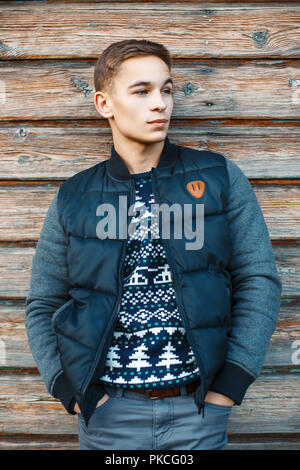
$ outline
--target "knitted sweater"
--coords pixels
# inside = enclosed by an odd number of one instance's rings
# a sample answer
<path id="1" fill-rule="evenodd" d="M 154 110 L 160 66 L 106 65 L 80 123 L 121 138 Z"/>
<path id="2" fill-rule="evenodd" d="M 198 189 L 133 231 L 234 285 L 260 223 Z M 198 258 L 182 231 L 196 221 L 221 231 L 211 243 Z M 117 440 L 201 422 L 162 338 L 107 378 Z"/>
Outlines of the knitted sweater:
<path id="1" fill-rule="evenodd" d="M 112 344 L 109 350 L 102 381 L 117 387 L 140 389 L 170 388 L 193 381 L 200 376 L 193 352 L 188 342 L 178 309 L 170 271 L 163 246 L 159 237 L 157 217 L 151 211 L 151 204 L 155 202 L 152 190 L 151 171 L 133 174 L 136 192 L 135 209 L 140 214 L 133 220 L 137 226 L 136 232 L 129 236 L 125 260 L 123 293 L 121 301 L 121 307 L 116 325 Z M 145 228 L 141 222 L 146 216 L 148 222 Z"/>

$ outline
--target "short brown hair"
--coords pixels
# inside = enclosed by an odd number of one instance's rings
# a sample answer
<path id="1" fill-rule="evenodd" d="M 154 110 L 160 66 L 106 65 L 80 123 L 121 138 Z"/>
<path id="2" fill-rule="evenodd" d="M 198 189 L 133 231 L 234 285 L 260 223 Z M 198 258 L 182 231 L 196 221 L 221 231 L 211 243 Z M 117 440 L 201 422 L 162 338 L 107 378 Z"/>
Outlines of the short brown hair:
<path id="1" fill-rule="evenodd" d="M 141 40 L 131 39 L 129 40 L 124 40 L 113 43 L 106 48 L 96 62 L 94 72 L 94 84 L 96 92 L 100 90 L 103 91 L 105 90 L 111 93 L 113 92 L 114 84 L 114 79 L 123 61 L 131 57 L 153 55 L 155 55 L 163 60 L 171 71 L 172 62 L 170 54 L 166 47 L 158 43 L 146 40 Z"/>

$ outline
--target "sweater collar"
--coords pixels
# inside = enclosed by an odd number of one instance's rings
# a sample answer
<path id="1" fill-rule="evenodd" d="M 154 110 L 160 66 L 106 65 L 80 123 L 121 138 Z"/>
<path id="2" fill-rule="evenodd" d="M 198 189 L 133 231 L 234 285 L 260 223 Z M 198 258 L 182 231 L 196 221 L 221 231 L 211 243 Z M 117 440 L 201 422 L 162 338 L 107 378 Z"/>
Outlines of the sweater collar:
<path id="1" fill-rule="evenodd" d="M 131 174 L 128 169 L 124 162 L 120 156 L 115 149 L 114 145 L 112 145 L 111 150 L 111 156 L 107 163 L 110 174 L 115 178 L 121 180 L 128 180 L 131 178 Z M 174 144 L 169 141 L 168 136 L 166 136 L 164 144 L 160 158 L 157 165 L 157 168 L 173 166 L 177 160 L 178 152 L 178 145 Z"/>

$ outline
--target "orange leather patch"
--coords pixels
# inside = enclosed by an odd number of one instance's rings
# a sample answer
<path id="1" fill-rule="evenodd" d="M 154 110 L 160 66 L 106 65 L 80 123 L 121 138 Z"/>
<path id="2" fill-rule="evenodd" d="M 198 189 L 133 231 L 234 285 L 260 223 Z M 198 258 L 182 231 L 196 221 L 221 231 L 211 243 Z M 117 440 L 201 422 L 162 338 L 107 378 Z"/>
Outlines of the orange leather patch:
<path id="1" fill-rule="evenodd" d="M 187 188 L 191 195 L 195 197 L 195 198 L 199 198 L 203 195 L 205 187 L 205 183 L 203 181 L 199 180 L 194 180 L 196 181 L 191 181 L 187 184 Z"/>

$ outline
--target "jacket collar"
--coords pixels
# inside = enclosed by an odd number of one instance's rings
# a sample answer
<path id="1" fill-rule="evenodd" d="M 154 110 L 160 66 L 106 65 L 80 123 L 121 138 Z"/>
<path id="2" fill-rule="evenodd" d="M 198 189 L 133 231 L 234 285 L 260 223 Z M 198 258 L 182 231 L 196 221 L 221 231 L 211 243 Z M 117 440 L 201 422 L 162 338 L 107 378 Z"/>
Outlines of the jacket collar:
<path id="1" fill-rule="evenodd" d="M 124 162 L 120 156 L 115 149 L 114 145 L 112 145 L 111 150 L 111 156 L 107 163 L 110 174 L 115 178 L 121 180 L 128 180 L 131 178 L 131 174 L 128 169 Z M 169 141 L 168 136 L 166 136 L 164 144 L 160 158 L 157 165 L 158 168 L 164 167 L 173 166 L 177 160 L 178 152 L 178 145 L 174 144 Z"/>

